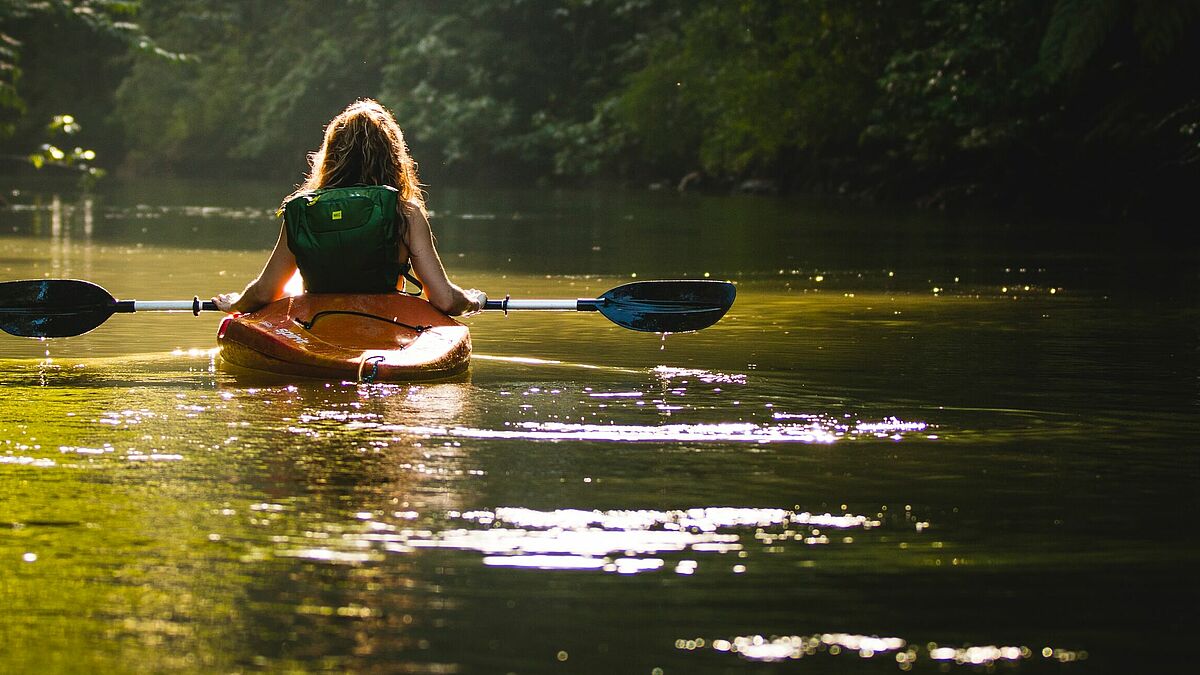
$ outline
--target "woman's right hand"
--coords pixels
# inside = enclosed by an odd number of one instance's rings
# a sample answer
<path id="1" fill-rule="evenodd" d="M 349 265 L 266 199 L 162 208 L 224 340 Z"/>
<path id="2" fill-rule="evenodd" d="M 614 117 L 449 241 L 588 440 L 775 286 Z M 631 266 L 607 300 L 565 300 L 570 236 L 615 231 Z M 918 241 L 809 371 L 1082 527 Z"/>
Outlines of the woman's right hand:
<path id="1" fill-rule="evenodd" d="M 487 295 L 483 292 L 477 289 L 472 288 L 463 292 L 471 303 L 464 313 L 464 316 L 470 316 L 482 312 L 487 301 Z"/>
<path id="2" fill-rule="evenodd" d="M 240 293 L 234 292 L 232 293 L 226 293 L 217 295 L 212 298 L 212 302 L 222 311 L 228 313 L 236 313 L 234 306 L 241 297 Z"/>

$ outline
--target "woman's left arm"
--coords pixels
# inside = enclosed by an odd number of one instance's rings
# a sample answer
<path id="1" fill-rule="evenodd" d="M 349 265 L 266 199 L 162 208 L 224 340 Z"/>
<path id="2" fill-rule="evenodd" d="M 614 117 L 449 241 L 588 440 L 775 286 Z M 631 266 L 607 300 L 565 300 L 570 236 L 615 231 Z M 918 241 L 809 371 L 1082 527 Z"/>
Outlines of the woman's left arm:
<path id="1" fill-rule="evenodd" d="M 285 229 L 281 226 L 279 237 L 269 259 L 258 277 L 249 283 L 242 293 L 226 293 L 211 298 L 220 310 L 227 312 L 248 313 L 285 296 L 285 287 L 297 271 L 296 259 L 287 244 Z"/>
<path id="2" fill-rule="evenodd" d="M 464 290 L 450 280 L 438 255 L 429 223 L 422 209 L 418 205 L 404 204 L 405 214 L 408 222 L 407 243 L 413 271 L 422 283 L 430 303 L 441 312 L 453 316 L 480 311 L 487 299 L 485 294 L 475 289 Z"/>

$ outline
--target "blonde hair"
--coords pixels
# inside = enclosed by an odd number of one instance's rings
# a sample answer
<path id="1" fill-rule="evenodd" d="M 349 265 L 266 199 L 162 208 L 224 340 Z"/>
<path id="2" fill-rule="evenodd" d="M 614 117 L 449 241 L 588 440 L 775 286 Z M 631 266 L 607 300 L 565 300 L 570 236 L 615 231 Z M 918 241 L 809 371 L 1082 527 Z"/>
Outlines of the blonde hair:
<path id="1" fill-rule="evenodd" d="M 399 190 L 398 211 L 407 203 L 414 204 L 424 212 L 425 206 L 418 179 L 416 164 L 410 155 L 401 130 L 393 114 L 373 99 L 358 99 L 333 118 L 325 128 L 323 143 L 319 149 L 309 155 L 310 170 L 303 184 L 285 199 L 284 203 L 305 192 L 325 188 L 347 187 L 357 185 L 388 185 Z"/>

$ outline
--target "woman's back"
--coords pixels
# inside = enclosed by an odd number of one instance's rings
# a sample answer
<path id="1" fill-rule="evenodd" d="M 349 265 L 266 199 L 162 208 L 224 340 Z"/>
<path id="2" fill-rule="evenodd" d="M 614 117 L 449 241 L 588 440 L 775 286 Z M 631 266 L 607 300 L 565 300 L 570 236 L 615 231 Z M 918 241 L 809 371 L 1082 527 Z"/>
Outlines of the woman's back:
<path id="1" fill-rule="evenodd" d="M 224 311 L 252 311 L 282 296 L 285 285 L 298 268 L 309 292 L 394 292 L 402 288 L 410 266 L 420 280 L 409 276 L 439 310 L 452 315 L 480 309 L 486 297 L 478 291 L 467 292 L 450 281 L 439 258 L 425 211 L 414 162 L 409 154 L 402 133 L 392 114 L 373 100 L 358 100 L 327 124 L 322 145 L 310 157 L 310 171 L 303 185 L 284 200 L 279 213 L 285 217 L 276 247 L 259 277 L 241 294 L 223 294 L 213 299 Z"/>

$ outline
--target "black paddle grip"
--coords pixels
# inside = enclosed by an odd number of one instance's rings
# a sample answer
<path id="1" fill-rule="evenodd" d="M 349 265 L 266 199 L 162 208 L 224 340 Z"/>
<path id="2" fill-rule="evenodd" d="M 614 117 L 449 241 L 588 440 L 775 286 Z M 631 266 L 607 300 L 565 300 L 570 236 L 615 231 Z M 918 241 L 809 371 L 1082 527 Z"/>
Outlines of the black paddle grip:
<path id="1" fill-rule="evenodd" d="M 215 311 L 219 308 L 211 301 L 200 302 L 198 295 L 193 297 L 192 309 L 194 316 L 198 316 L 201 311 Z"/>

